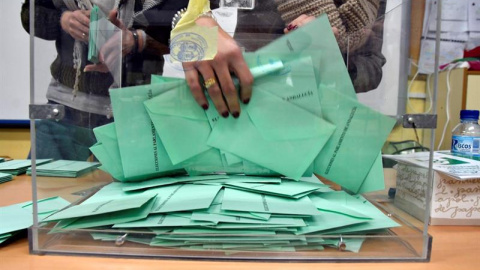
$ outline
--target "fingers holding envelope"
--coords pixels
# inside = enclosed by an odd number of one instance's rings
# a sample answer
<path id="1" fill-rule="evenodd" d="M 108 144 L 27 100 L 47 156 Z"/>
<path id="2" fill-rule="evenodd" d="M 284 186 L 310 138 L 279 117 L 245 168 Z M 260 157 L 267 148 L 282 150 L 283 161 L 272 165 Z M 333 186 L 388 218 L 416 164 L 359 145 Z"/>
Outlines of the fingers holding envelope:
<path id="1" fill-rule="evenodd" d="M 204 86 L 216 108 L 220 115 L 227 118 L 230 113 L 235 119 L 240 116 L 241 111 L 239 98 L 245 103 L 249 102 L 252 91 L 253 77 L 243 57 L 241 50 L 234 40 L 225 32 L 219 26 L 218 31 L 217 52 L 213 60 L 205 61 L 183 63 L 186 79 L 192 93 L 198 104 L 204 108 L 208 108 L 208 103 L 199 81 L 200 76 L 203 77 Z M 197 24 L 209 27 L 218 26 L 215 20 L 205 17 L 197 18 Z M 231 73 L 235 74 L 239 81 L 239 89 L 236 88 Z"/>
<path id="2" fill-rule="evenodd" d="M 65 11 L 62 15 L 60 19 L 60 23 L 63 30 L 71 35 L 75 40 L 79 40 L 84 42 L 88 42 L 89 34 L 90 11 L 82 10 L 78 10 L 74 11 Z"/>
<path id="3" fill-rule="evenodd" d="M 117 10 L 112 10 L 109 14 L 109 21 L 121 30 L 113 35 L 101 48 L 99 54 L 99 63 L 97 64 L 88 65 L 84 68 L 86 72 L 92 71 L 96 71 L 106 73 L 113 69 L 119 62 L 122 57 L 131 52 L 135 45 L 133 35 L 131 31 L 127 29 L 123 22 L 117 18 Z M 121 43 L 121 50 L 118 48 Z"/>

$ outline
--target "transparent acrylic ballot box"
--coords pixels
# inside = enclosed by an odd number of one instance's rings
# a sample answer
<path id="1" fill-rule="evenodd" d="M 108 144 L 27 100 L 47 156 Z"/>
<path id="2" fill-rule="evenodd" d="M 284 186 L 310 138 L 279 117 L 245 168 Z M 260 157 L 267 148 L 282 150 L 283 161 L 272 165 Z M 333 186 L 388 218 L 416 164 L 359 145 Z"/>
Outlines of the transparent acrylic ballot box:
<path id="1" fill-rule="evenodd" d="M 402 154 L 418 151 L 432 153 L 435 127 L 429 120 L 435 115 L 436 73 L 417 72 L 418 52 L 421 40 L 414 36 L 416 24 L 422 26 L 423 17 L 412 13 L 414 1 L 368 1 L 361 5 L 337 7 L 333 1 L 326 7 L 301 6 L 289 1 L 228 1 L 211 2 L 211 12 L 192 4 L 182 13 L 183 6 L 174 0 L 142 10 L 140 5 L 120 6 L 118 19 L 113 18 L 107 7 L 80 6 L 90 13 L 89 31 L 68 24 L 64 17 L 88 13 L 69 7 L 29 3 L 32 28 L 31 102 L 32 164 L 31 170 L 34 222 L 29 235 L 31 254 L 87 255 L 178 259 L 321 262 L 326 261 L 398 261 L 429 262 L 433 239 L 428 233 L 429 188 L 425 190 L 424 206 L 427 211 L 419 218 L 394 204 L 397 171 L 391 160 L 382 158 L 382 154 Z M 57 212 L 47 204 L 58 200 L 67 205 Z M 413 92 L 424 93 L 425 99 L 411 98 Z M 62 24 L 44 18 L 58 18 L 62 13 Z M 301 16 L 303 7 L 314 16 Z M 359 10 L 358 14 L 349 13 L 350 8 Z M 322 16 L 328 8 L 336 11 Z"/>

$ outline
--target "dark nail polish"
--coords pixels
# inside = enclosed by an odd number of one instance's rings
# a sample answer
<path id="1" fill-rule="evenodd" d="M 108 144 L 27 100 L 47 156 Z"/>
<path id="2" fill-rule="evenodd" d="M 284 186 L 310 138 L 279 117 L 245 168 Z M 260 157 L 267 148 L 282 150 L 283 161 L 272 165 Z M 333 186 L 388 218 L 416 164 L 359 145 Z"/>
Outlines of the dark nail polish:
<path id="1" fill-rule="evenodd" d="M 227 118 L 229 115 L 230 114 L 226 111 L 222 113 L 222 117 Z"/>
<path id="2" fill-rule="evenodd" d="M 243 100 L 244 105 L 245 104 L 248 104 L 250 100 L 250 98 L 247 98 Z"/>
<path id="3" fill-rule="evenodd" d="M 204 110 L 208 110 L 209 107 L 208 104 L 203 104 L 202 107 Z"/>
<path id="4" fill-rule="evenodd" d="M 293 25 L 291 24 L 290 24 L 287 26 L 287 30 L 292 30 L 293 29 Z"/>
<path id="5" fill-rule="evenodd" d="M 234 118 L 238 118 L 240 114 L 239 112 L 233 112 L 232 115 Z"/>
<path id="6" fill-rule="evenodd" d="M 293 26 L 291 30 L 292 30 L 292 31 L 297 29 L 299 27 L 296 25 L 294 26 Z"/>

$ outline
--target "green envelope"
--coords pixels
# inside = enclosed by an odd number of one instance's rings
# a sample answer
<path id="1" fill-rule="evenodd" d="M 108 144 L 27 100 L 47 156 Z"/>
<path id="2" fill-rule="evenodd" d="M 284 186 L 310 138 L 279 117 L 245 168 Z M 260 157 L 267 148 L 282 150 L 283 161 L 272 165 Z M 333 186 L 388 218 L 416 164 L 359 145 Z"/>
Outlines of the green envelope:
<path id="1" fill-rule="evenodd" d="M 120 181 L 124 181 L 127 180 L 124 175 L 120 152 L 118 145 L 118 140 L 115 125 L 115 123 L 111 123 L 93 129 L 93 131 L 97 140 L 102 146 L 95 146 L 90 149 L 104 166 L 107 168 L 107 172 L 111 173 L 112 177 Z M 97 156 L 103 156 L 101 158 Z"/>
<path id="2" fill-rule="evenodd" d="M 88 60 L 93 63 L 98 63 L 99 61 L 98 57 L 99 49 L 97 46 L 96 42 L 97 36 L 96 36 L 98 25 L 98 18 L 99 12 L 102 12 L 97 5 L 94 5 L 90 13 L 89 35 L 88 54 Z"/>
<path id="3" fill-rule="evenodd" d="M 361 223 L 366 223 L 368 219 L 360 219 L 340 214 L 329 212 L 322 212 L 321 215 L 309 217 L 310 218 L 303 218 L 307 226 L 298 228 L 296 234 L 306 234 L 314 232 L 323 231 L 336 228 L 341 228 L 343 227 Z"/>
<path id="4" fill-rule="evenodd" d="M 193 97 L 185 80 L 181 85 L 177 86 L 175 90 L 165 92 L 151 99 L 144 102 L 147 111 L 163 143 L 171 161 L 174 165 L 182 162 L 212 148 L 206 144 L 207 139 L 210 133 L 211 129 L 204 111 L 197 103 Z"/>
<path id="5" fill-rule="evenodd" d="M 318 86 L 319 98 L 322 103 L 322 112 L 326 115 L 326 119 L 336 125 L 343 122 L 343 126 L 338 126 L 330 144 L 335 149 L 350 114 L 352 108 L 337 109 L 337 105 L 344 99 L 334 100 L 321 94 L 329 91 L 337 93 L 339 97 L 349 97 L 356 100 L 356 95 L 346 67 L 326 15 L 322 15 L 308 24 L 277 39 L 263 48 L 259 49 L 256 53 L 267 57 L 263 62 L 268 61 L 268 55 L 276 59 L 280 58 L 284 63 L 287 69 L 291 60 L 307 56 L 312 58 L 316 81 Z M 353 192 L 365 192 L 382 189 L 383 175 L 379 173 L 380 164 L 376 161 L 380 153 L 380 148 L 370 148 L 367 155 L 358 149 L 342 150 L 347 148 L 342 146 L 340 158 L 336 157 L 339 170 L 334 168 L 325 173 L 324 163 L 334 157 L 333 152 L 325 149 L 317 158 L 315 164 L 315 172 L 329 179 L 344 185 Z M 384 129 L 389 131 L 394 122 L 391 118 L 390 121 L 384 121 L 376 127 L 381 127 L 380 133 L 384 133 Z M 356 164 L 357 160 L 362 162 L 354 169 L 345 169 L 345 164 Z M 378 136 L 381 137 L 369 139 L 382 145 L 385 138 Z M 341 119 L 338 119 L 337 113 L 348 114 Z M 372 133 L 376 132 L 375 125 L 370 127 Z M 357 172 L 355 178 L 350 178 L 353 172 Z M 363 142 L 358 141 L 357 145 L 362 146 Z M 361 134 L 362 130 L 358 130 L 356 134 Z M 371 169 L 375 172 L 368 174 Z M 348 131 L 354 131 L 351 127 Z M 319 31 L 323 35 L 318 35 Z M 363 184 L 366 180 L 367 184 Z"/>
<path id="6" fill-rule="evenodd" d="M 193 97 L 185 80 L 184 79 L 182 84 L 176 87 L 175 91 L 167 91 L 151 99 L 144 102 L 147 111 L 160 137 L 173 164 L 178 164 L 212 148 L 207 145 L 207 140 L 213 127 L 210 119 L 210 124 L 206 113 L 197 103 Z M 251 72 L 254 78 L 261 78 L 284 67 L 280 60 L 266 65 L 252 68 Z M 242 161 L 233 155 L 226 153 L 222 153 L 226 155 L 228 166 Z M 157 76 L 155 82 L 161 81 Z M 169 82 L 168 77 L 163 81 Z M 210 111 L 214 112 L 213 105 Z M 216 111 L 214 117 L 218 118 Z"/>
<path id="7" fill-rule="evenodd" d="M 311 57 L 313 65 L 315 78 L 317 85 L 321 83 L 323 86 L 351 96 L 355 95 L 354 88 L 350 78 L 341 53 L 327 17 L 324 13 L 313 21 L 287 34 L 282 36 L 265 46 L 256 51 L 256 54 L 262 55 L 266 57 L 260 60 L 260 65 L 271 60 L 267 56 L 271 56 L 275 60 L 282 60 L 288 71 L 289 67 L 288 62 L 304 57 Z"/>
<path id="8" fill-rule="evenodd" d="M 288 218 L 280 217 L 273 217 L 266 220 L 253 219 L 249 218 L 230 216 L 225 215 L 221 214 L 221 204 L 217 204 L 211 206 L 208 210 L 204 211 L 196 211 L 192 213 L 191 219 L 198 221 L 209 221 L 213 223 L 224 223 L 255 224 L 259 224 L 270 225 L 274 224 L 279 225 L 279 224 L 284 225 L 287 227 L 294 226 L 306 226 L 302 219 L 303 218 L 296 218 L 286 217 Z"/>
<path id="9" fill-rule="evenodd" d="M 227 188 L 225 190 L 222 205 L 222 210 L 268 213 L 299 215 L 319 215 L 321 214 L 316 208 L 313 203 L 307 196 L 300 199 L 292 199 L 248 192 Z"/>
<path id="10" fill-rule="evenodd" d="M 11 233 L 28 228 L 33 225 L 32 206 L 32 202 L 22 202 L 22 203 L 1 207 L 0 208 L 0 235 Z M 37 207 L 38 205 L 38 216 L 40 220 L 55 211 L 62 209 L 70 204 L 69 202 L 60 197 L 45 198 L 47 199 L 38 200 Z"/>
<path id="11" fill-rule="evenodd" d="M 375 160 L 371 168 L 363 182 L 360 187 L 357 193 L 361 194 L 369 192 L 381 190 L 385 189 L 384 172 L 381 153 L 380 153 Z"/>
<path id="12" fill-rule="evenodd" d="M 182 168 L 183 166 L 173 165 L 145 109 L 143 102 L 165 92 L 180 86 L 183 82 L 179 80 L 166 83 L 114 89 L 110 89 L 110 93 L 115 121 L 115 125 L 124 173 L 126 179 L 135 178 L 137 179 L 142 178 L 144 179 L 162 175 L 174 173 Z"/>
<path id="13" fill-rule="evenodd" d="M 268 184 L 246 183 L 226 183 L 225 186 L 229 187 L 248 191 L 253 192 L 293 198 L 298 198 L 304 196 L 321 188 L 325 188 L 326 186 L 320 183 L 312 183 L 300 181 L 294 181 L 282 180 L 281 184 Z"/>
<path id="14" fill-rule="evenodd" d="M 0 172 L 0 183 L 4 183 L 12 180 L 13 178 L 13 176 L 11 174 L 3 173 Z"/>
<path id="15" fill-rule="evenodd" d="M 341 185 L 341 186 L 357 194 L 376 160 L 378 159 L 380 150 L 395 124 L 396 120 L 375 111 L 344 95 L 332 90 L 324 90 L 320 95 L 324 117 L 329 121 L 336 124 L 337 128 L 331 138 L 315 159 L 315 165 L 314 172 Z M 383 182 L 383 174 L 381 174 L 377 180 Z M 381 165 L 376 162 L 376 166 Z"/>
<path id="16" fill-rule="evenodd" d="M 367 231 L 381 229 L 399 227 L 400 225 L 387 216 L 363 197 L 359 195 L 350 195 L 342 191 L 330 192 L 316 195 L 332 203 L 336 203 L 342 207 L 349 208 L 353 211 L 362 213 L 364 215 L 369 217 L 371 219 L 364 220 L 365 222 L 354 225 L 324 231 L 323 233 L 333 234 L 357 232 Z M 319 210 L 324 214 L 327 213 L 322 210 Z"/>
<path id="17" fill-rule="evenodd" d="M 118 223 L 123 223 L 143 219 L 147 217 L 154 203 L 154 199 L 152 198 L 138 208 L 134 208 L 120 211 L 96 215 L 77 218 L 67 219 L 61 220 L 57 225 L 55 229 L 75 229 L 90 228 L 111 225 Z"/>
<path id="18" fill-rule="evenodd" d="M 121 197 L 117 199 L 111 199 L 90 203 L 84 203 L 70 207 L 64 210 L 56 212 L 43 220 L 44 221 L 60 220 L 67 219 L 84 217 L 95 216 L 104 214 L 111 213 L 140 208 L 155 197 L 155 194 L 144 193 L 144 194 Z"/>
<path id="19" fill-rule="evenodd" d="M 182 183 L 188 182 L 189 183 L 201 183 L 205 181 L 218 181 L 217 179 L 225 180 L 230 177 L 226 175 L 204 175 L 202 176 L 189 176 L 167 177 L 157 178 L 140 182 L 130 183 L 125 183 L 123 190 L 126 191 L 133 191 L 151 188 L 153 187 L 164 186 Z"/>
<path id="20" fill-rule="evenodd" d="M 216 234 L 223 235 L 221 234 L 242 235 L 273 235 L 277 234 L 273 231 L 255 230 L 219 230 L 204 228 L 177 228 L 172 231 L 172 234 L 188 234 L 195 235 Z"/>
<path id="21" fill-rule="evenodd" d="M 271 216 L 272 215 L 268 213 L 248 212 L 232 211 L 226 210 L 222 210 L 221 209 L 220 214 L 229 216 L 242 217 L 246 218 L 264 220 L 268 220 Z"/>
<path id="22" fill-rule="evenodd" d="M 84 174 L 94 170 L 100 165 L 98 162 L 76 161 L 72 160 L 58 160 L 48 163 L 37 166 L 36 170 L 36 174 L 39 176 L 62 177 L 78 177 Z M 27 171 L 27 175 L 31 175 L 31 167 Z"/>
<path id="23" fill-rule="evenodd" d="M 97 142 L 97 143 L 90 147 L 90 151 L 94 154 L 101 164 L 98 168 L 99 169 L 104 171 L 110 174 L 115 179 L 120 181 L 124 181 L 125 180 L 123 174 L 123 169 L 121 166 L 121 162 L 119 159 L 117 160 L 111 158 L 108 154 L 102 142 Z"/>
<path id="24" fill-rule="evenodd" d="M 222 187 L 214 185 L 201 185 L 185 184 L 183 185 L 173 185 L 149 189 L 145 193 L 157 195 L 157 199 L 152 209 L 151 213 L 162 213 L 182 211 L 188 211 L 209 208 Z"/>
<path id="25" fill-rule="evenodd" d="M 89 35 L 88 52 L 88 60 L 93 63 L 99 63 L 99 53 L 103 45 L 114 35 L 116 27 L 109 21 L 105 13 L 96 5 L 94 5 L 90 13 Z"/>
<path id="26" fill-rule="evenodd" d="M 113 228 L 142 228 L 146 227 L 150 228 L 165 227 L 187 227 L 194 226 L 215 225 L 211 222 L 199 221 L 194 221 L 187 217 L 184 217 L 167 214 L 150 214 L 147 218 L 135 221 L 123 223 L 118 223 L 113 226 Z"/>
<path id="27" fill-rule="evenodd" d="M 321 118 L 304 109 L 266 91 L 254 85 L 255 91 L 253 91 L 251 102 L 248 106 L 242 105 L 242 113 L 238 119 L 228 118 L 219 120 L 208 139 L 208 144 L 212 146 L 234 154 L 261 166 L 298 180 L 304 173 L 332 134 L 335 127 Z"/>
<path id="28" fill-rule="evenodd" d="M 0 172 L 5 173 L 7 173 L 13 175 L 18 175 L 26 173 L 27 169 L 31 166 L 32 162 L 33 161 L 26 159 L 28 160 L 12 160 L 5 162 L 0 163 Z M 35 163 L 37 166 L 43 164 L 50 162 L 53 159 L 37 159 Z"/>

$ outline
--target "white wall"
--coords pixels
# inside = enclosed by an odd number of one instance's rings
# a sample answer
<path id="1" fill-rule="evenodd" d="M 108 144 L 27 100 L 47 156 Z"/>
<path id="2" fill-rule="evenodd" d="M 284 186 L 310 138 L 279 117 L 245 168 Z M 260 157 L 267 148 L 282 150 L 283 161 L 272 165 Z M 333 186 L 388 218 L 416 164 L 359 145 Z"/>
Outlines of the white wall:
<path id="1" fill-rule="evenodd" d="M 398 114 L 398 109 L 399 91 L 406 91 L 406 89 L 399 89 L 400 77 L 399 78 L 400 72 L 399 70 L 402 57 L 409 57 L 405 55 L 401 57 L 400 52 L 400 46 L 402 37 L 409 34 L 402 31 L 401 27 L 402 13 L 402 6 L 406 0 L 387 0 L 387 4 L 384 25 L 384 35 L 382 51 L 383 55 L 386 57 L 387 61 L 383 68 L 383 75 L 382 80 L 378 88 L 370 92 L 357 94 L 359 101 L 372 108 L 387 115 L 394 116 Z"/>
<path id="2" fill-rule="evenodd" d="M 28 120 L 28 106 L 30 103 L 30 75 L 29 34 L 22 28 L 20 16 L 21 6 L 23 1 L 17 0 L 0 0 L 0 124 L 2 120 Z M 39 39 L 35 39 L 35 70 L 36 74 L 35 91 L 35 103 L 46 103 L 45 97 L 46 89 L 51 77 L 50 75 L 49 66 L 56 56 L 55 46 L 53 41 L 46 41 Z"/>

